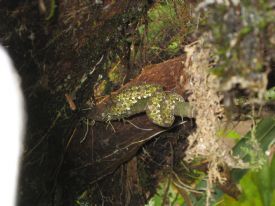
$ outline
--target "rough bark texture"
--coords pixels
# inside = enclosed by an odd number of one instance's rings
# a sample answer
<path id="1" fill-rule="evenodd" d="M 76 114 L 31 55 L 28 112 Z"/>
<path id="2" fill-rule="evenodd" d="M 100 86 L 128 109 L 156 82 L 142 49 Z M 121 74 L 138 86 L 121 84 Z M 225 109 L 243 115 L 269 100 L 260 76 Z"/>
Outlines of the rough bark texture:
<path id="1" fill-rule="evenodd" d="M 126 66 L 130 75 L 132 71 L 129 67 L 129 44 L 127 37 L 131 35 L 137 24 L 154 1 L 137 1 L 133 0 L 119 1 L 80 1 L 76 0 L 66 1 L 49 0 L 15 1 L 1 0 L 0 5 L 0 43 L 6 46 L 22 79 L 22 86 L 26 101 L 26 108 L 28 116 L 27 129 L 22 160 L 18 201 L 18 205 L 76 205 L 76 200 L 83 191 L 89 189 L 91 193 L 90 200 L 95 205 L 143 205 L 155 192 L 157 183 L 160 179 L 168 164 L 174 166 L 181 160 L 186 144 L 186 138 L 194 126 L 189 119 L 183 124 L 177 123 L 168 132 L 154 125 L 142 114 L 131 118 L 131 122 L 140 127 L 154 129 L 150 131 L 138 129 L 129 123 L 119 122 L 114 122 L 110 125 L 97 122 L 92 126 L 87 127 L 85 113 L 79 111 L 92 96 L 92 89 L 97 80 L 99 74 L 106 75 L 105 63 L 118 56 Z M 181 94 L 186 78 L 182 73 L 182 57 L 146 69 L 134 82 L 159 82 L 168 90 L 175 89 Z M 70 97 L 76 106 L 76 111 L 72 109 L 66 100 L 65 95 Z M 56 3 L 55 7 L 50 3 Z"/>

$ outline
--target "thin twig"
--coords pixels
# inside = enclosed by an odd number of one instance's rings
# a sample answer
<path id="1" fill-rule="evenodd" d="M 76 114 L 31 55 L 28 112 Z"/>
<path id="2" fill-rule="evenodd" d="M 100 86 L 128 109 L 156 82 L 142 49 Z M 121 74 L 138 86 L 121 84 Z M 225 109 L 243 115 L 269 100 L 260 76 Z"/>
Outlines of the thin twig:
<path id="1" fill-rule="evenodd" d="M 201 192 L 206 190 L 204 189 L 202 189 L 198 190 L 194 189 L 190 186 L 186 184 L 183 182 L 182 181 L 174 171 L 172 171 L 173 174 L 176 178 L 178 182 L 179 183 L 174 182 L 174 184 L 180 188 L 181 188 L 194 193 L 203 194 L 203 192 Z"/>
<path id="2" fill-rule="evenodd" d="M 86 130 L 84 137 L 80 140 L 80 143 L 83 143 L 85 140 L 89 131 L 89 120 L 87 117 L 86 122 L 86 127 L 87 125 Z"/>
<path id="3" fill-rule="evenodd" d="M 77 128 L 78 127 L 74 128 L 73 132 L 68 141 L 65 148 L 66 148 L 66 151 L 69 145 L 70 145 L 71 141 L 73 138 Z"/>
<path id="4" fill-rule="evenodd" d="M 134 126 L 135 128 L 145 131 L 151 131 L 154 129 L 148 128 L 143 128 L 139 127 L 133 123 L 129 120 L 124 120 Z"/>
<path id="5" fill-rule="evenodd" d="M 28 151 L 27 151 L 25 155 L 23 155 L 25 159 L 26 158 L 39 146 L 41 145 L 39 144 L 43 144 L 42 143 L 48 136 L 50 132 L 54 127 L 56 124 L 56 123 L 62 115 L 61 116 L 61 112 L 60 112 L 64 107 L 62 109 L 58 111 L 56 116 L 54 120 L 49 128 L 46 133 L 47 134 L 44 134 L 33 148 Z"/>
<path id="6" fill-rule="evenodd" d="M 96 68 L 102 61 L 104 57 L 104 55 L 102 55 L 100 59 L 95 65 L 92 70 L 92 71 L 89 72 L 90 77 L 94 72 Z"/>
<path id="7" fill-rule="evenodd" d="M 165 206 L 166 204 L 167 197 L 169 189 L 171 182 L 171 178 L 169 174 L 168 182 L 167 183 L 163 197 L 163 198 L 161 206 Z"/>

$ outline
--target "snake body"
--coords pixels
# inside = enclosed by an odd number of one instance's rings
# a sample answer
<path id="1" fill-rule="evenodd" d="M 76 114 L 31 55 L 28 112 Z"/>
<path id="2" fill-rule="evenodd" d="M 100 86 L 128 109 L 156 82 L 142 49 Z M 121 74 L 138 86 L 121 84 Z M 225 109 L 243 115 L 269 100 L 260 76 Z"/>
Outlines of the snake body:
<path id="1" fill-rule="evenodd" d="M 117 94 L 111 97 L 111 100 L 104 110 L 100 115 L 101 120 L 106 121 L 118 120 L 133 116 L 134 115 L 140 113 L 145 112 L 149 119 L 155 124 L 164 127 L 170 127 L 173 123 L 176 116 L 190 116 L 190 108 L 188 103 L 184 101 L 183 97 L 173 92 L 169 92 L 163 91 L 162 85 L 144 83 L 144 84 L 132 86 L 127 88 L 123 90 Z"/>

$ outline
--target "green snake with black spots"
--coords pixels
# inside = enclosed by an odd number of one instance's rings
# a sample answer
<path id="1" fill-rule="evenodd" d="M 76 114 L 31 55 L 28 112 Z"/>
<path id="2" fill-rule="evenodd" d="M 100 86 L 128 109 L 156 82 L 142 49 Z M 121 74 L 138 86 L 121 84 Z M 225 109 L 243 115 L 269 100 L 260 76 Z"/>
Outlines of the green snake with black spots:
<path id="1" fill-rule="evenodd" d="M 171 92 L 164 91 L 161 85 L 144 83 L 144 84 L 132 86 L 127 88 L 123 90 L 117 94 L 111 97 L 109 104 L 107 104 L 103 112 L 98 115 L 97 116 L 96 120 L 103 121 L 110 121 L 124 119 L 140 113 L 145 112 L 148 117 L 153 123 L 162 127 L 170 127 L 173 123 L 175 119 L 175 116 L 186 117 L 191 117 L 191 109 L 188 103 L 184 101 L 183 97 L 178 94 Z"/>

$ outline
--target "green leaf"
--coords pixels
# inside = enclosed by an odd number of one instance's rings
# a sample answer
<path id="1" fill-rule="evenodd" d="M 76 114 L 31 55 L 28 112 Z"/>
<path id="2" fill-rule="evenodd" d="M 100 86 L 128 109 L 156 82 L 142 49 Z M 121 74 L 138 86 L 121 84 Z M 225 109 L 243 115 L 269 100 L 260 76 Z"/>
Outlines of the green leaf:
<path id="1" fill-rule="evenodd" d="M 266 91 L 265 96 L 265 100 L 270 101 L 275 100 L 275 87 L 274 87 L 270 88 L 270 89 Z"/>
<path id="2" fill-rule="evenodd" d="M 236 139 L 238 140 L 242 137 L 241 136 L 237 131 L 233 130 L 220 130 L 221 131 L 218 131 L 217 135 L 220 137 L 225 138 Z"/>
<path id="3" fill-rule="evenodd" d="M 263 151 L 264 152 L 267 150 L 270 145 L 274 140 L 275 136 L 275 117 L 270 117 L 262 120 L 258 123 L 256 127 L 255 136 Z M 251 153 L 257 155 L 254 151 L 250 151 L 250 155 L 248 151 L 252 148 L 248 148 L 249 143 L 251 140 L 251 132 L 250 132 L 244 136 L 236 145 L 233 149 L 233 153 L 235 156 L 239 156 L 242 160 L 247 161 L 251 160 Z M 247 171 L 247 170 L 234 169 L 231 173 L 233 179 L 237 182 L 238 182 Z"/>
<path id="4" fill-rule="evenodd" d="M 51 19 L 54 15 L 56 7 L 56 5 L 55 0 L 51 0 L 50 3 L 50 10 L 49 14 L 46 18 L 47 21 Z"/>
<path id="5" fill-rule="evenodd" d="M 163 199 L 164 195 L 168 195 L 166 197 L 166 201 L 169 202 L 169 205 L 173 206 L 175 202 L 178 205 L 184 205 L 184 200 L 182 196 L 178 194 L 174 187 L 169 182 L 167 194 L 165 194 L 166 189 L 167 185 L 167 182 L 165 182 L 160 184 L 156 194 L 151 198 L 148 204 L 145 205 L 148 206 L 159 206 L 163 205 Z M 168 182 L 170 181 L 168 180 L 167 180 Z"/>
<path id="6" fill-rule="evenodd" d="M 233 130 L 231 130 L 227 133 L 226 137 L 228 138 L 235 139 L 239 139 L 241 137 L 240 134 Z"/>
<path id="7" fill-rule="evenodd" d="M 233 199 L 233 198 L 229 196 L 225 194 L 222 200 L 221 206 L 249 206 L 253 205 L 262 206 L 275 206 L 275 184 L 274 180 L 275 180 L 274 174 L 275 170 L 275 157 L 270 164 L 267 160 L 266 163 L 261 170 L 257 172 L 253 171 L 249 171 L 240 181 L 240 185 L 242 189 L 242 194 L 238 200 Z"/>

